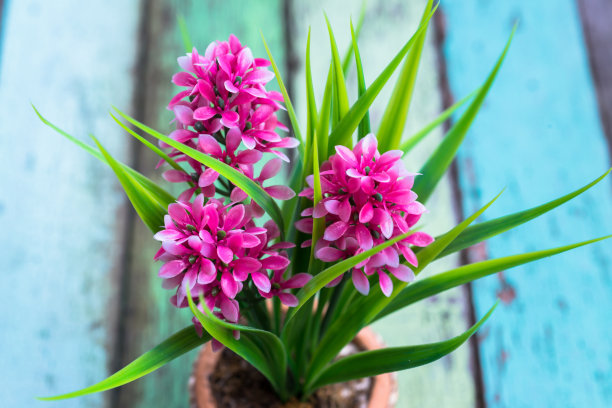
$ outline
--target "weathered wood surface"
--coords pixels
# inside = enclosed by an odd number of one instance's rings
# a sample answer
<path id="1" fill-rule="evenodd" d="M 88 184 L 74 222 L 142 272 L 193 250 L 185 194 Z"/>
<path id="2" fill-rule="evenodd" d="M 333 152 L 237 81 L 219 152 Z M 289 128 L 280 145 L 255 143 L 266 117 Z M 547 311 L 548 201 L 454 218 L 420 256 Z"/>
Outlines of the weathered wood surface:
<path id="1" fill-rule="evenodd" d="M 305 123 L 305 94 L 304 59 L 308 26 L 312 28 L 312 61 L 315 90 L 320 102 L 330 59 L 329 38 L 323 14 L 324 9 L 330 20 L 341 51 L 348 47 L 350 39 L 349 16 L 357 24 L 360 12 L 360 2 L 354 2 L 349 7 L 345 1 L 298 1 L 292 3 L 293 24 L 291 30 L 295 66 L 294 101 L 301 114 L 301 123 Z M 398 373 L 400 391 L 398 407 L 474 407 L 475 390 L 470 368 L 470 349 L 466 346 L 435 364 Z M 389 346 L 428 343 L 451 337 L 464 331 L 467 326 L 467 297 L 462 289 L 457 289 L 431 300 L 427 300 L 388 317 L 373 326 Z M 425 2 L 385 1 L 368 1 L 359 45 L 364 65 L 366 84 L 371 83 L 417 28 Z M 437 115 L 441 108 L 433 33 L 433 29 L 428 36 L 405 132 L 405 137 L 419 130 Z M 430 212 L 423 220 L 429 232 L 437 233 L 448 230 L 456 221 L 452 206 L 452 197 L 449 179 L 445 179 L 428 205 Z M 443 135 L 438 131 L 406 158 L 408 168 L 417 171 Z M 382 92 L 371 110 L 372 129 L 376 130 L 395 83 L 395 75 Z M 352 102 L 357 98 L 357 88 L 355 71 L 353 67 L 346 81 Z M 452 268 L 457 265 L 456 257 L 449 257 L 435 265 L 429 273 Z"/>
<path id="2" fill-rule="evenodd" d="M 223 2 L 211 1 L 147 1 L 142 11 L 141 46 L 146 47 L 140 65 L 140 84 L 155 84 L 140 88 L 136 97 L 137 114 L 139 119 L 161 131 L 171 132 L 172 127 L 169 123 L 173 116 L 166 108 L 169 100 L 179 89 L 170 82 L 172 75 L 180 70 L 176 58 L 185 52 L 177 21 L 177 15 L 183 15 L 194 46 L 203 54 L 210 41 L 227 40 L 232 32 L 258 56 L 266 56 L 259 32 L 262 29 L 279 65 L 284 66 L 284 53 L 283 24 L 283 3 L 278 0 L 267 0 L 263 2 L 245 2 L 236 0 Z M 169 299 L 172 293 L 161 288 L 161 281 L 157 276 L 158 264 L 153 264 L 153 256 L 159 245 L 140 221 L 136 219 L 133 240 L 134 251 L 126 272 L 129 276 L 125 293 L 129 300 L 123 315 L 125 330 L 122 353 L 119 360 L 123 366 L 179 329 L 191 324 L 191 313 L 186 309 L 178 310 L 170 304 Z M 143 407 L 159 406 L 168 407 L 185 407 L 188 401 L 187 384 L 196 352 L 194 351 L 139 381 L 125 386 L 115 391 L 113 399 L 118 406 Z M 158 159 L 142 146 L 138 151 L 138 167 L 143 173 L 160 180 L 161 171 L 153 169 Z"/>
<path id="3" fill-rule="evenodd" d="M 358 19 L 360 2 L 284 0 L 259 2 L 162 0 L 85 5 L 71 0 L 2 2 L 0 39 L 0 151 L 3 155 L 0 203 L 0 219 L 9 231 L 2 236 L 0 322 L 0 406 L 119 407 L 186 406 L 186 384 L 194 354 L 186 355 L 140 381 L 108 393 L 53 404 L 34 402 L 33 396 L 53 394 L 89 385 L 141 354 L 190 321 L 190 315 L 169 305 L 169 292 L 162 289 L 152 257 L 157 245 L 129 207 L 112 171 L 39 123 L 29 105 L 31 101 L 50 119 L 85 141 L 89 132 L 96 134 L 111 152 L 154 178 L 160 175 L 152 166 L 156 160 L 117 128 L 106 113 L 112 103 L 158 129 L 170 131 L 171 114 L 164 108 L 175 90 L 169 79 L 178 69 L 175 58 L 184 52 L 175 16 L 183 14 L 195 45 L 203 51 L 209 42 L 235 34 L 259 56 L 265 55 L 258 31 L 262 28 L 305 125 L 303 59 L 308 24 L 313 26 L 313 68 L 318 98 L 329 61 L 328 38 L 321 9 L 328 13 L 342 51 L 349 42 L 348 16 Z M 602 173 L 610 163 L 598 113 L 577 6 L 568 0 L 556 2 L 554 8 L 535 2 L 447 1 L 442 6 L 448 18 L 448 38 L 443 47 L 452 92 L 458 99 L 480 84 L 499 53 L 516 17 L 522 25 L 499 79 L 460 154 L 459 165 L 463 208 L 467 215 L 507 185 L 507 192 L 487 214 L 488 218 L 525 208 L 576 188 Z M 610 326 L 607 310 L 612 310 L 610 243 L 602 243 L 474 284 L 476 315 L 482 315 L 498 295 L 505 301 L 479 336 L 486 405 L 493 407 L 612 406 Z M 612 232 L 610 185 L 610 181 L 537 222 L 470 252 L 472 260 L 551 247 Z M 400 406 L 471 407 L 480 405 L 470 348 L 466 345 L 435 364 L 400 373 Z M 374 326 L 388 345 L 415 344 L 448 338 L 466 329 L 469 301 L 466 291 L 460 288 L 391 316 Z M 424 2 L 369 0 L 360 46 L 369 84 L 415 28 Z M 405 135 L 416 131 L 440 112 L 442 101 L 433 32 L 429 33 Z M 605 127 L 612 115 L 606 101 L 612 84 L 601 49 L 606 42 L 606 27 L 593 24 L 602 0 L 579 0 L 591 49 L 590 59 Z M 440 233 L 456 222 L 451 182 L 446 178 L 428 204 L 427 230 Z M 407 158 L 409 168 L 417 169 L 442 136 L 440 130 Z M 433 267 L 431 272 L 454 267 L 459 261 L 451 256 Z M 371 111 L 374 130 L 384 110 L 380 102 Z M 352 70 L 347 85 L 355 98 L 356 80 Z M 392 90 L 393 78 L 380 97 L 383 102 Z"/>
<path id="4" fill-rule="evenodd" d="M 100 136 L 107 148 L 124 161 L 127 157 L 127 140 L 106 114 L 112 102 L 130 109 L 138 8 L 134 2 L 112 1 L 86 5 L 78 1 L 20 1 L 4 2 L 0 54 L 0 164 L 0 221 L 6 230 L 0 239 L 0 286 L 2 293 L 0 297 L 0 405 L 4 407 L 100 407 L 104 404 L 105 394 L 51 404 L 34 401 L 35 396 L 51 395 L 89 385 L 107 376 L 109 350 L 114 342 L 117 296 L 115 271 L 124 248 L 122 223 L 126 201 L 113 173 L 103 164 L 49 129 L 38 120 L 30 104 L 34 103 L 42 113 L 68 131 L 88 142 L 89 131 Z"/>
<path id="5" fill-rule="evenodd" d="M 612 2 L 605 0 L 577 0 L 580 12 L 585 40 L 587 46 L 593 80 L 596 89 L 599 105 L 599 110 L 604 132 L 607 136 L 610 155 L 612 156 L 612 68 L 612 47 L 610 43 L 612 39 Z"/>
<path id="6" fill-rule="evenodd" d="M 448 36 L 444 48 L 452 91 L 459 97 L 479 85 L 501 51 L 515 21 L 519 19 L 519 28 L 510 52 L 483 110 L 470 132 L 460 153 L 459 166 L 464 209 L 468 214 L 506 187 L 505 193 L 485 216 L 490 218 L 541 203 L 583 185 L 605 171 L 609 164 L 608 149 L 602 131 L 576 4 L 572 1 L 534 2 L 510 1 L 496 2 L 464 1 L 444 2 Z M 610 279 L 612 260 L 612 244 L 607 241 L 476 282 L 473 287 L 476 311 L 480 316 L 500 297 L 503 302 L 479 336 L 486 403 L 489 407 L 607 407 L 612 405 L 611 337 L 612 283 Z M 472 258 L 495 257 L 551 247 L 608 234 L 612 231 L 610 178 L 596 188 L 531 224 L 492 240 L 471 253 Z"/>

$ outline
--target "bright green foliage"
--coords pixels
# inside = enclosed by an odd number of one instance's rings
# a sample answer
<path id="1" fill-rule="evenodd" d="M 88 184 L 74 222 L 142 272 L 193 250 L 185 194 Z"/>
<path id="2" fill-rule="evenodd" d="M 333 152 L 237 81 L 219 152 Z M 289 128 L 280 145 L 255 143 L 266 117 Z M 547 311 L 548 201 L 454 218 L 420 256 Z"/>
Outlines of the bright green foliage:
<path id="1" fill-rule="evenodd" d="M 497 305 L 497 303 L 472 327 L 460 335 L 442 342 L 413 346 L 386 348 L 362 352 L 348 356 L 333 363 L 323 371 L 317 381 L 307 386 L 310 391 L 325 385 L 392 372 L 418 367 L 440 359 L 455 350 L 469 339 L 491 315 Z"/>
<path id="2" fill-rule="evenodd" d="M 176 333 L 135 360 L 119 371 L 102 381 L 91 386 L 78 391 L 52 397 L 42 397 L 37 399 L 45 401 L 51 401 L 71 398 L 104 391 L 112 389 L 131 382 L 140 378 L 154 371 L 180 356 L 208 342 L 212 337 L 205 332 L 200 338 L 191 325 Z"/>
<path id="3" fill-rule="evenodd" d="M 420 31 L 414 45 L 409 52 L 407 56 L 390 100 L 388 104 L 380 124 L 377 134 L 381 144 L 380 148 L 383 151 L 393 150 L 398 148 L 401 140 L 409 109 L 419 66 L 420 60 L 426 37 L 428 21 L 427 17 L 432 7 L 433 0 L 429 0 L 422 16 L 421 23 L 424 29 Z"/>
<path id="4" fill-rule="evenodd" d="M 363 352 L 334 361 L 339 352 L 366 325 L 404 307 L 457 286 L 494 273 L 609 238 L 605 237 L 552 249 L 514 255 L 467 265 L 420 280 L 417 275 L 435 260 L 509 230 L 546 213 L 589 189 L 609 174 L 610 170 L 584 187 L 539 206 L 478 224 L 471 225 L 498 197 L 425 247 L 415 250 L 419 266 L 412 269 L 418 280 L 410 284 L 394 280 L 393 291 L 387 298 L 377 285 L 372 288 L 368 296 L 359 295 L 352 285 L 342 282 L 333 289 L 325 286 L 369 257 L 407 237 L 412 231 L 387 241 L 369 250 L 325 267 L 314 259 L 314 248 L 301 248 L 304 239 L 313 239 L 313 244 L 322 236 L 325 225 L 324 217 L 315 221 L 312 236 L 296 232 L 294 224 L 307 201 L 298 198 L 285 202 L 281 211 L 274 200 L 256 183 L 226 164 L 174 140 L 117 110 L 120 116 L 140 130 L 164 142 L 219 173 L 261 206 L 296 245 L 290 254 L 293 261 L 285 275 L 309 271 L 314 276 L 297 294 L 298 306 L 289 309 L 284 319 L 278 302 L 268 309 L 263 303 L 249 305 L 244 312 L 250 326 L 223 322 L 206 308 L 199 310 L 188 292 L 189 307 L 205 329 L 201 339 L 191 326 L 182 330 L 104 381 L 79 391 L 46 399 L 62 399 L 103 391 L 128 383 L 158 368 L 182 354 L 214 338 L 238 354 L 263 374 L 283 401 L 291 396 L 306 397 L 319 386 L 394 371 L 408 369 L 432 362 L 450 353 L 466 341 L 493 312 L 494 307 L 474 326 L 459 336 L 436 343 Z M 369 108 L 400 64 L 404 64 L 377 133 L 381 150 L 398 149 L 408 151 L 471 99 L 470 104 L 420 171 L 414 189 L 422 203 L 428 199 L 453 160 L 492 85 L 509 48 L 514 30 L 495 66 L 481 87 L 452 106 L 419 132 L 400 144 L 411 100 L 428 24 L 437 7 L 428 0 L 419 26 L 414 34 L 368 88 L 357 41 L 364 15 L 363 11 L 356 31 L 351 24 L 351 45 L 341 62 L 331 26 L 326 18 L 331 48 L 331 62 L 319 111 L 315 99 L 310 60 L 310 31 L 306 51 L 306 91 L 307 125 L 304 140 L 290 99 L 277 66 L 264 39 L 264 44 L 283 95 L 293 130 L 301 145 L 289 183 L 294 190 L 301 191 L 306 176 L 312 172 L 315 204 L 323 198 L 319 168 L 339 143 L 352 147 L 354 140 L 370 132 Z M 117 176 L 139 216 L 153 232 L 163 225 L 163 215 L 174 198 L 148 178 L 116 160 L 96 141 L 99 151 L 83 143 L 52 124 L 36 112 L 44 123 L 110 166 Z M 344 81 L 353 52 L 358 80 L 357 99 L 351 106 Z M 176 169 L 181 169 L 167 154 L 112 116 L 123 128 Z M 183 21 L 178 19 L 187 52 L 191 51 L 191 43 Z M 233 337 L 239 331 L 240 339 Z"/>
<path id="5" fill-rule="evenodd" d="M 353 25 L 351 20 L 350 26 L 351 30 L 352 44 L 354 51 L 356 68 L 357 72 L 358 86 L 358 97 L 361 97 L 366 91 L 366 87 L 365 80 L 361 58 L 358 46 L 357 39 Z M 358 127 L 358 140 L 370 133 L 370 120 L 369 113 L 367 110 Z"/>
<path id="6" fill-rule="evenodd" d="M 280 210 L 273 198 L 268 195 L 262 187 L 232 167 L 199 151 L 181 143 L 177 142 L 132 118 L 128 115 L 116 109 L 117 113 L 129 122 L 143 131 L 175 148 L 208 167 L 212 168 L 225 177 L 242 190 L 266 211 L 277 224 L 282 232 L 284 228 L 284 224 Z"/>
<path id="7" fill-rule="evenodd" d="M 167 211 L 167 204 L 161 203 L 156 201 L 154 196 L 128 174 L 121 166 L 103 147 L 92 135 L 93 139 L 109 165 L 115 173 L 134 208 L 140 217 L 150 230 L 154 233 L 160 230 L 163 225 L 163 218 Z"/>
<path id="8" fill-rule="evenodd" d="M 205 314 L 199 310 L 193 300 L 187 287 L 188 300 L 190 309 L 200 322 L 205 330 L 214 338 L 218 340 L 247 361 L 267 378 L 282 398 L 285 392 L 286 368 L 286 355 L 283 344 L 277 336 L 270 332 L 250 327 L 226 322 L 216 317 L 204 306 Z M 234 339 L 233 331 L 239 331 L 241 336 L 239 340 Z M 199 304 L 204 304 L 202 297 Z"/>
<path id="9" fill-rule="evenodd" d="M 503 51 L 493 69 L 468 108 L 455 124 L 451 128 L 446 136 L 432 155 L 419 172 L 423 176 L 419 176 L 415 181 L 413 191 L 418 194 L 420 202 L 425 203 L 444 174 L 450 165 L 466 134 L 471 124 L 475 118 L 498 72 L 510 46 L 513 37 L 516 30 L 515 26 Z"/>
<path id="10" fill-rule="evenodd" d="M 375 319 L 375 321 L 391 313 L 421 300 L 458 286 L 495 273 L 551 256 L 612 237 L 611 235 L 600 238 L 547 250 L 538 251 L 470 264 L 417 281 L 403 289 L 393 300 Z"/>

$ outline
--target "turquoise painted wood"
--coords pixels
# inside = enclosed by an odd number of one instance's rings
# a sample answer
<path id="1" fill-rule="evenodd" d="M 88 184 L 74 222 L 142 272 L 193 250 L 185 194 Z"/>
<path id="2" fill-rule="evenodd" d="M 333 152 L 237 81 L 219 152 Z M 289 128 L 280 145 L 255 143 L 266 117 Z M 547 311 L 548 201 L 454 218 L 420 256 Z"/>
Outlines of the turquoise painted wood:
<path id="1" fill-rule="evenodd" d="M 30 105 L 34 104 L 50 119 L 86 141 L 89 131 L 101 137 L 106 146 L 121 159 L 126 159 L 126 140 L 106 114 L 111 103 L 129 106 L 132 94 L 131 68 L 134 62 L 138 9 L 136 2 L 111 1 L 93 4 L 76 1 L 4 1 L 0 77 L 0 192 L 0 220 L 5 232 L 0 238 L 0 311 L 0 407 L 102 407 L 105 395 L 95 395 L 85 399 L 48 403 L 36 402 L 34 396 L 54 394 L 86 386 L 107 376 L 107 352 L 112 342 L 116 297 L 114 270 L 122 248 L 119 234 L 125 201 L 113 174 L 105 166 L 46 127 L 38 120 Z"/>
<path id="2" fill-rule="evenodd" d="M 443 3 L 447 24 L 448 38 L 444 47 L 452 91 L 458 96 L 465 94 L 481 82 L 499 54 L 514 22 L 519 19 L 519 28 L 506 62 L 480 116 L 476 121 L 459 155 L 460 178 L 465 213 L 470 213 L 506 186 L 506 192 L 485 216 L 490 218 L 544 202 L 584 184 L 606 170 L 610 161 L 601 127 L 577 8 L 572 0 L 546 2 L 450 0 Z M 476 282 L 474 286 L 476 314 L 482 315 L 499 296 L 503 302 L 479 336 L 487 407 L 612 407 L 612 325 L 609 320 L 612 307 L 612 243 L 607 241 Z M 611 182 L 609 178 L 602 185 L 531 224 L 492 240 L 470 254 L 476 259 L 484 255 L 491 258 L 559 245 L 612 233 L 612 209 Z"/>

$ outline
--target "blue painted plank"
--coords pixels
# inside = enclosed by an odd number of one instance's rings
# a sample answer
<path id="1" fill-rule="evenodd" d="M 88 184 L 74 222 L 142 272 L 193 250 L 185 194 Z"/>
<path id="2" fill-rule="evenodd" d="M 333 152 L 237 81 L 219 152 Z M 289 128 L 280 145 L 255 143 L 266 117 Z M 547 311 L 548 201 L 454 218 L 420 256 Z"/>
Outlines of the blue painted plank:
<path id="1" fill-rule="evenodd" d="M 126 138 L 106 115 L 111 103 L 128 106 L 132 95 L 130 71 L 135 61 L 138 3 L 116 0 L 100 3 L 85 3 L 77 1 L 20 1 L 4 4 L 3 41 L 0 72 L 0 157 L 0 221 L 5 231 L 0 238 L 0 308 L 2 315 L 0 323 L 0 406 L 7 407 L 101 407 L 105 401 L 102 395 L 55 403 L 36 402 L 34 396 L 56 394 L 89 385 L 107 376 L 107 348 L 113 339 L 109 333 L 116 304 L 114 271 L 122 246 L 118 239 L 125 201 L 113 174 L 107 167 L 42 124 L 31 109 L 30 101 L 51 120 L 84 139 L 90 131 L 99 136 L 108 149 L 121 159 L 126 160 Z"/>
<path id="2" fill-rule="evenodd" d="M 507 185 L 507 190 L 485 217 L 490 218 L 534 205 L 574 189 L 602 173 L 610 164 L 601 127 L 576 5 L 570 0 L 542 2 L 450 0 L 444 3 L 448 33 L 444 49 L 447 60 L 450 84 L 455 95 L 464 95 L 481 82 L 499 54 L 515 20 L 521 23 L 506 62 L 482 111 L 459 154 L 460 179 L 465 212 L 470 213 Z M 474 299 L 477 315 L 481 316 L 499 295 L 504 301 L 480 335 L 480 349 L 487 407 L 612 407 L 612 325 L 609 320 L 612 307 L 612 244 L 607 241 L 474 283 Z M 612 233 L 612 199 L 609 179 L 590 192 L 537 221 L 490 241 L 489 245 L 472 252 L 470 257 L 477 259 L 484 254 L 491 258 L 560 245 Z"/>

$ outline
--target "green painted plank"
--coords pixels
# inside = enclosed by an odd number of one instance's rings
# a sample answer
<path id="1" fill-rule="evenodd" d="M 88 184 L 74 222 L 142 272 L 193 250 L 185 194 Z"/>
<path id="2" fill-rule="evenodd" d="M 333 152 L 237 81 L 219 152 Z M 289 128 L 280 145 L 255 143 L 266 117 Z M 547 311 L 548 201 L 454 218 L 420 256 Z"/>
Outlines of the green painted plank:
<path id="1" fill-rule="evenodd" d="M 285 62 L 282 29 L 282 1 L 276 0 L 254 3 L 236 0 L 220 2 L 212 1 L 156 1 L 147 2 L 145 33 L 147 47 L 144 73 L 139 84 L 145 88 L 140 90 L 139 100 L 142 122 L 168 134 L 173 129 L 169 122 L 174 116 L 166 108 L 168 101 L 180 89 L 170 83 L 171 76 L 180 70 L 175 59 L 185 52 L 181 34 L 177 21 L 177 15 L 182 15 L 194 46 L 203 54 L 209 43 L 215 40 L 226 40 L 232 32 L 246 45 L 250 47 L 255 57 L 266 57 L 259 30 L 263 31 L 276 60 L 284 72 Z M 153 264 L 153 256 L 158 247 L 146 228 L 139 225 L 135 231 L 132 249 L 133 256 L 129 269 L 129 304 L 124 322 L 127 331 L 123 360 L 124 364 L 136 357 L 190 322 L 191 314 L 187 309 L 178 310 L 168 302 L 172 292 L 161 288 L 161 280 L 157 276 L 158 264 Z M 125 386 L 118 390 L 118 405 L 134 407 L 183 407 L 187 405 L 187 383 L 197 351 L 194 351 L 137 382 Z M 153 169 L 158 160 L 150 152 L 140 149 L 140 170 L 146 175 L 160 180 L 161 171 Z M 279 89 L 271 83 L 270 89 Z"/>
<path id="2" fill-rule="evenodd" d="M 361 2 L 355 2 L 349 8 L 344 1 L 301 1 L 292 2 L 292 29 L 294 36 L 293 44 L 295 60 L 299 61 L 294 82 L 296 91 L 293 99 L 299 110 L 301 123 L 305 123 L 304 52 L 308 25 L 312 26 L 312 44 L 326 44 L 312 48 L 312 61 L 315 90 L 318 100 L 322 98 L 324 83 L 329 68 L 330 52 L 322 9 L 330 18 L 340 50 L 345 50 L 350 40 L 349 16 L 357 22 Z M 398 377 L 400 388 L 398 406 L 441 407 L 472 408 L 475 404 L 475 389 L 470 369 L 470 348 L 465 346 L 436 363 L 399 373 Z M 461 288 L 447 292 L 433 300 L 425 301 L 388 317 L 373 326 L 388 345 L 397 346 L 437 341 L 457 335 L 467 329 L 468 304 L 465 292 Z M 367 1 L 366 17 L 359 42 L 367 86 L 417 27 L 425 2 L 405 2 L 398 0 Z M 433 32 L 430 32 L 425 46 L 410 113 L 404 136 L 409 136 L 422 128 L 441 111 L 441 100 L 439 92 Z M 430 212 L 423 219 L 426 230 L 436 233 L 446 231 L 456 222 L 452 206 L 453 198 L 449 182 L 446 177 L 440 184 L 437 192 L 429 201 Z M 407 168 L 417 171 L 442 137 L 439 129 L 406 158 Z M 393 78 L 370 110 L 373 129 L 376 129 L 384 111 L 384 102 L 389 99 L 395 82 Z M 458 266 L 458 259 L 453 255 L 434 264 L 431 271 L 422 275 Z M 357 84 L 355 69 L 351 69 L 346 81 L 351 101 L 356 100 Z"/>
<path id="3" fill-rule="evenodd" d="M 132 93 L 132 77 L 129 73 L 135 62 L 138 3 L 115 0 L 99 3 L 60 0 L 54 1 L 4 1 L 0 77 L 0 156 L 0 221 L 7 232 L 0 237 L 1 252 L 0 263 L 0 307 L 3 312 L 0 321 L 0 406 L 9 407 L 103 407 L 107 396 L 101 394 L 59 403 L 46 403 L 34 400 L 35 396 L 52 395 L 87 386 L 106 377 L 113 341 L 117 299 L 117 271 L 124 246 L 122 228 L 127 203 L 112 170 L 46 127 L 35 115 L 30 103 L 35 104 L 44 115 L 74 135 L 89 142 L 88 133 L 93 131 L 118 158 L 128 162 L 128 141 L 106 113 L 113 102 L 130 108 Z"/>

